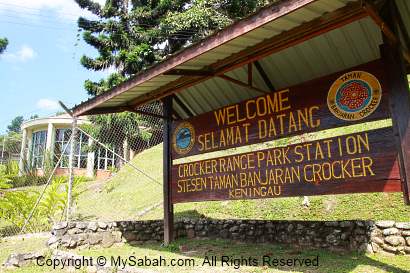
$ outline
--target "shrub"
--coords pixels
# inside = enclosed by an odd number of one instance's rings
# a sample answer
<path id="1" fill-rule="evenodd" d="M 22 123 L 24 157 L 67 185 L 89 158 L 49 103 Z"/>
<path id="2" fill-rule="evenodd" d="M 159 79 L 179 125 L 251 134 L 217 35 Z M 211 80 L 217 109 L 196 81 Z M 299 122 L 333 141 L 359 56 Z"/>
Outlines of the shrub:
<path id="1" fill-rule="evenodd" d="M 43 231 L 50 228 L 53 223 L 61 221 L 65 215 L 64 214 L 67 204 L 67 199 L 68 185 L 66 177 L 55 177 L 45 191 L 43 196 L 33 214 L 29 224 L 29 230 L 34 232 Z M 40 195 L 40 193 L 32 190 L 28 191 L 19 190 L 6 192 L 0 198 L 0 218 L 8 223 L 21 229 L 28 218 Z M 79 193 L 79 185 L 85 181 L 80 177 L 74 177 L 72 194 L 73 204 L 77 200 Z"/>

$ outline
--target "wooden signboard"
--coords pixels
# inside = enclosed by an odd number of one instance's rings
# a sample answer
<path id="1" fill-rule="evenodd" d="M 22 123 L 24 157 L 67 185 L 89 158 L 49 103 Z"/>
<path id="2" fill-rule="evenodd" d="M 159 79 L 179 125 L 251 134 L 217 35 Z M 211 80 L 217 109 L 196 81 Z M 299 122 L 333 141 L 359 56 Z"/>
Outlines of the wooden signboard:
<path id="1" fill-rule="evenodd" d="M 389 117 L 388 93 L 384 70 L 381 61 L 376 61 L 355 68 L 318 79 L 297 86 L 274 92 L 206 113 L 187 120 L 173 123 L 172 130 L 172 141 L 173 145 L 172 154 L 173 159 L 257 143 L 332 128 L 350 125 Z"/>
<path id="2" fill-rule="evenodd" d="M 211 200 L 230 200 L 362 192 L 401 191 L 400 175 L 397 160 L 397 153 L 392 128 L 388 127 L 369 131 L 345 135 L 279 147 L 258 148 L 254 151 L 195 161 L 189 160 L 172 166 L 171 195 L 171 203 Z M 370 121 L 389 118 L 388 89 L 381 61 L 373 62 L 299 85 L 251 99 L 210 112 L 173 124 L 171 133 L 172 143 L 172 158 L 176 159 L 253 144 L 261 143 L 282 138 Z"/>
<path id="3" fill-rule="evenodd" d="M 273 148 L 252 152 L 174 165 L 172 169 L 172 190 L 171 194 L 173 203 L 193 201 L 239 199 L 247 199 L 346 193 L 365 192 L 401 191 L 401 185 L 394 139 L 391 128 L 385 128 L 376 130 L 330 138 L 282 147 Z"/>

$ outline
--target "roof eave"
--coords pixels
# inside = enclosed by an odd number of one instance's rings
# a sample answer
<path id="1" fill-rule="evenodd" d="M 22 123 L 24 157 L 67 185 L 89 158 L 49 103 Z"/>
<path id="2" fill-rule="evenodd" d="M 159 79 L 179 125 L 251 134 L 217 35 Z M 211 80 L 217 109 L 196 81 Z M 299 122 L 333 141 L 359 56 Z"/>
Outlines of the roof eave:
<path id="1" fill-rule="evenodd" d="M 246 18 L 241 20 L 222 30 L 208 37 L 201 42 L 193 45 L 171 56 L 169 59 L 155 65 L 140 73 L 119 85 L 106 92 L 76 106 L 72 109 L 74 116 L 86 115 L 91 109 L 95 108 L 102 103 L 156 76 L 163 74 L 179 65 L 192 59 L 193 58 L 205 53 L 210 50 L 242 35 L 296 10 L 318 0 L 288 0 L 275 3 L 262 9 L 258 12 Z"/>

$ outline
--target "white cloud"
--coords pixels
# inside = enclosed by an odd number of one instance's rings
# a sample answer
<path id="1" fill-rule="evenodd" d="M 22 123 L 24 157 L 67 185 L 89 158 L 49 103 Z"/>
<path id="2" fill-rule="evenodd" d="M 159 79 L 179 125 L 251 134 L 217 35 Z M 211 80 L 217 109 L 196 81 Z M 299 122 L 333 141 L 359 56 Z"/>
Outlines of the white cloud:
<path id="1" fill-rule="evenodd" d="M 40 12 L 50 10 L 54 11 L 59 18 L 65 20 L 70 19 L 68 20 L 74 21 L 80 16 L 90 15 L 91 13 L 85 10 L 80 8 L 77 3 L 73 0 L 14 0 L 7 2 L 1 2 L 0 7 L 0 14 L 5 13 L 5 14 L 9 13 L 14 16 L 27 17 L 33 19 L 33 17 L 37 17 L 37 19 L 41 19 Z M 105 0 L 94 0 L 94 1 L 104 5 Z"/>
<path id="2" fill-rule="evenodd" d="M 54 100 L 45 98 L 41 98 L 43 99 L 39 99 L 36 104 L 37 108 L 41 109 L 42 110 L 49 110 L 51 111 L 60 109 L 60 106 L 58 102 Z"/>
<path id="3" fill-rule="evenodd" d="M 20 48 L 20 49 L 13 53 L 14 52 L 8 53 L 9 52 L 4 53 L 4 54 L 3 58 L 11 62 L 25 62 L 36 57 L 38 55 L 37 54 L 31 47 L 26 45 L 22 45 Z"/>

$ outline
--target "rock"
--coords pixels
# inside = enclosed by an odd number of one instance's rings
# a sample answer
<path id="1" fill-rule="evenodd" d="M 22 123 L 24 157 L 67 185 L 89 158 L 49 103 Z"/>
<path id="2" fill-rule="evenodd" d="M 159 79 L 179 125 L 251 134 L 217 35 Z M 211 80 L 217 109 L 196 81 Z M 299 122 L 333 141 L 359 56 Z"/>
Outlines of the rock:
<path id="1" fill-rule="evenodd" d="M 327 221 L 329 222 L 325 222 L 324 225 L 328 227 L 335 227 L 339 226 L 339 223 L 335 221 Z"/>
<path id="2" fill-rule="evenodd" d="M 389 245 L 387 244 L 383 244 L 382 247 L 382 249 L 386 251 L 391 253 L 395 253 L 397 252 L 397 248 Z"/>
<path id="3" fill-rule="evenodd" d="M 122 232 L 118 231 L 113 231 L 112 234 L 114 239 L 116 243 L 118 243 L 122 241 Z"/>
<path id="4" fill-rule="evenodd" d="M 395 227 L 400 228 L 398 229 L 403 229 L 410 230 L 410 222 L 397 222 L 395 225 Z"/>
<path id="5" fill-rule="evenodd" d="M 378 237 L 371 237 L 371 241 L 377 244 L 382 245 L 384 242 L 382 238 Z"/>
<path id="6" fill-rule="evenodd" d="M 376 237 L 383 237 L 383 234 L 381 230 L 376 228 L 372 230 L 370 234 L 371 238 Z"/>
<path id="7" fill-rule="evenodd" d="M 238 231 L 239 231 L 239 227 L 238 226 L 234 226 L 230 228 L 229 231 L 229 232 L 234 233 Z"/>
<path id="8" fill-rule="evenodd" d="M 373 248 L 371 243 L 369 244 L 367 244 L 366 249 L 366 253 L 372 254 L 373 252 L 374 254 Z"/>
<path id="9" fill-rule="evenodd" d="M 136 241 L 138 238 L 137 234 L 134 232 L 129 231 L 125 231 L 122 235 L 124 239 L 128 242 Z"/>
<path id="10" fill-rule="evenodd" d="M 391 245 L 393 246 L 397 246 L 401 245 L 401 246 L 405 245 L 405 241 L 403 237 L 399 236 L 396 236 L 392 235 L 394 236 L 389 236 L 385 237 L 385 241 Z"/>
<path id="11" fill-rule="evenodd" d="M 410 237 L 406 237 L 405 239 L 408 246 L 410 246 Z"/>
<path id="12" fill-rule="evenodd" d="M 330 243 L 331 244 L 336 244 L 338 240 L 337 239 L 335 235 L 331 234 L 327 236 L 326 237 L 326 242 Z"/>
<path id="13" fill-rule="evenodd" d="M 102 237 L 102 241 L 101 243 L 102 247 L 107 248 L 112 246 L 115 242 L 115 240 L 112 234 L 108 232 L 105 232 Z"/>
<path id="14" fill-rule="evenodd" d="M 354 225 L 354 223 L 350 221 L 343 221 L 339 223 L 340 227 L 353 227 Z"/>
<path id="15" fill-rule="evenodd" d="M 192 229 L 188 229 L 187 232 L 187 238 L 191 239 L 195 238 L 195 231 Z"/>
<path id="16" fill-rule="evenodd" d="M 380 252 L 380 246 L 377 244 L 372 242 L 371 245 L 374 253 L 376 253 Z"/>
<path id="17" fill-rule="evenodd" d="M 57 230 L 63 229 L 67 227 L 68 223 L 66 222 L 60 222 L 55 224 L 54 224 L 52 228 L 52 229 Z"/>
<path id="18" fill-rule="evenodd" d="M 29 264 L 39 258 L 45 256 L 41 253 L 34 252 L 30 253 L 16 254 L 11 254 L 4 263 L 4 267 L 8 268 L 12 268 L 25 266 Z"/>
<path id="19" fill-rule="evenodd" d="M 383 235 L 387 236 L 392 235 L 398 234 L 399 232 L 400 231 L 396 228 L 388 228 L 383 230 Z"/>
<path id="20" fill-rule="evenodd" d="M 76 225 L 77 228 L 80 229 L 84 230 L 86 227 L 87 229 L 88 223 L 84 222 L 77 222 Z"/>
<path id="21" fill-rule="evenodd" d="M 383 228 L 389 228 L 394 226 L 395 222 L 393 221 L 376 221 L 375 224 L 377 227 L 385 229 Z"/>
<path id="22" fill-rule="evenodd" d="M 59 240 L 56 236 L 52 236 L 48 239 L 47 244 L 49 246 L 50 246 L 54 244 L 59 242 Z"/>
<path id="23" fill-rule="evenodd" d="M 347 232 L 343 233 L 340 235 L 341 240 L 347 240 L 349 237 L 349 233 L 345 233 Z"/>
<path id="24" fill-rule="evenodd" d="M 265 224 L 265 227 L 268 228 L 274 228 L 274 224 L 271 222 L 269 222 Z M 242 227 L 242 225 L 247 226 L 244 224 L 241 224 L 241 229 Z"/>
<path id="25" fill-rule="evenodd" d="M 95 222 L 90 222 L 88 225 L 88 229 L 94 232 L 97 231 L 98 227 L 97 223 Z"/>
<path id="26" fill-rule="evenodd" d="M 404 252 L 407 254 L 410 254 L 410 246 L 405 246 L 404 248 Z"/>
<path id="27" fill-rule="evenodd" d="M 363 235 L 366 234 L 366 230 L 362 228 L 357 228 L 354 230 L 355 234 Z"/>
<path id="28" fill-rule="evenodd" d="M 402 235 L 405 236 L 410 236 L 410 230 L 404 230 L 403 232 L 402 230 Z"/>
<path id="29" fill-rule="evenodd" d="M 108 223 L 102 222 L 98 222 L 98 224 L 99 228 L 104 229 L 106 229 L 108 225 L 106 224 Z"/>
<path id="30" fill-rule="evenodd" d="M 94 233 L 96 234 L 90 234 L 88 238 L 88 243 L 91 245 L 95 245 L 99 244 L 102 240 L 102 234 L 98 233 Z"/>
<path id="31" fill-rule="evenodd" d="M 69 235 L 78 234 L 82 232 L 82 230 L 78 228 L 71 228 L 73 229 L 69 229 L 67 232 Z"/>

